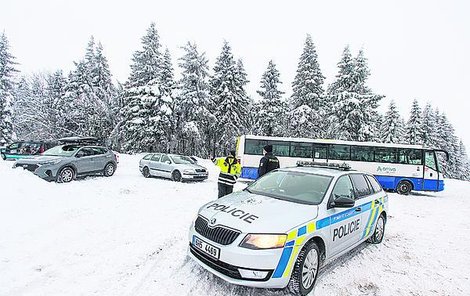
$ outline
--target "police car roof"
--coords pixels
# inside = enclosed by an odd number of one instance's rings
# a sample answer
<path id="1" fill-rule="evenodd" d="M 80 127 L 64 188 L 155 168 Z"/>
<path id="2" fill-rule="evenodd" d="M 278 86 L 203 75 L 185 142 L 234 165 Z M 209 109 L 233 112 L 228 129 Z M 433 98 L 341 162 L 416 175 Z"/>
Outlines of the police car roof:
<path id="1" fill-rule="evenodd" d="M 336 176 L 340 176 L 352 171 L 348 170 L 349 171 L 342 170 L 335 168 L 315 167 L 307 167 L 297 166 L 295 167 L 288 167 L 280 169 L 278 170 L 285 171 L 290 171 L 308 173 L 334 177 Z"/>

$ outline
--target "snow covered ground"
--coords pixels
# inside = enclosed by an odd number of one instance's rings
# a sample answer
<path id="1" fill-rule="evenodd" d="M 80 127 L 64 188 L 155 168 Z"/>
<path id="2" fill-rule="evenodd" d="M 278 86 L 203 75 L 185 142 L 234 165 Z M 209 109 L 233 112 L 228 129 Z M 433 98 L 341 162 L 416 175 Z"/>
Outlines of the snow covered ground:
<path id="1" fill-rule="evenodd" d="M 65 184 L 48 183 L 23 170 L 11 170 L 12 162 L 0 162 L 0 295 L 238 295 L 288 295 L 286 291 L 252 289 L 228 284 L 207 272 L 186 257 L 188 228 L 200 205 L 216 198 L 216 170 L 209 161 L 204 164 L 212 170 L 209 181 L 201 183 L 177 183 L 160 179 L 144 179 L 138 171 L 139 156 L 121 155 L 118 171 L 112 178 L 96 177 Z M 362 246 L 332 263 L 321 271 L 314 295 L 470 295 L 470 183 L 448 180 L 446 191 L 435 194 L 418 194 L 411 196 L 390 195 L 390 215 L 383 244 Z M 244 188 L 242 184 L 237 184 L 238 189 Z"/>

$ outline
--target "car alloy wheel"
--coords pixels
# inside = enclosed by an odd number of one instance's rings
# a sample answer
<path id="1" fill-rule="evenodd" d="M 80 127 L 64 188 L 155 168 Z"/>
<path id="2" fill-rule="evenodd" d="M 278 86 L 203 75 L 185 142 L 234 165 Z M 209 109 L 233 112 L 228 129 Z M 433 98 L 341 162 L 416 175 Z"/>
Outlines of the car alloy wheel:
<path id="1" fill-rule="evenodd" d="M 318 269 L 318 257 L 319 257 L 317 252 L 316 249 L 311 249 L 307 255 L 305 259 L 304 264 L 302 270 L 302 284 L 304 289 L 310 289 L 312 286 L 316 277 Z"/>
<path id="2" fill-rule="evenodd" d="M 172 177 L 173 181 L 179 182 L 182 181 L 182 177 L 180 172 L 177 170 L 176 170 L 172 173 Z"/>
<path id="3" fill-rule="evenodd" d="M 105 171 L 105 176 L 109 177 L 113 175 L 115 171 L 115 169 L 114 164 L 110 163 L 108 163 L 105 168 L 104 173 Z"/>
<path id="4" fill-rule="evenodd" d="M 74 177 L 74 173 L 73 169 L 69 167 L 65 167 L 60 171 L 59 178 L 59 182 L 63 183 L 67 183 L 72 181 Z"/>

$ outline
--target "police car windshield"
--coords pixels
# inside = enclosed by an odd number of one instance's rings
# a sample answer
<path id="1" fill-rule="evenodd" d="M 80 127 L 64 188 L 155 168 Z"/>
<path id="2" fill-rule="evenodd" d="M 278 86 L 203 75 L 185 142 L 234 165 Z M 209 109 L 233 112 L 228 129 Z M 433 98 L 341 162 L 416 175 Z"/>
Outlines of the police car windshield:
<path id="1" fill-rule="evenodd" d="M 254 194 L 258 194 L 289 201 L 307 204 L 317 205 L 321 203 L 326 193 L 333 178 L 329 176 L 319 175 L 300 172 L 286 171 L 274 171 L 259 179 L 248 187 L 246 190 Z"/>
<path id="2" fill-rule="evenodd" d="M 57 146 L 47 150 L 42 154 L 45 156 L 60 156 L 69 157 L 73 155 L 75 151 L 76 151 L 81 147 L 77 145 L 64 145 L 62 146 Z"/>

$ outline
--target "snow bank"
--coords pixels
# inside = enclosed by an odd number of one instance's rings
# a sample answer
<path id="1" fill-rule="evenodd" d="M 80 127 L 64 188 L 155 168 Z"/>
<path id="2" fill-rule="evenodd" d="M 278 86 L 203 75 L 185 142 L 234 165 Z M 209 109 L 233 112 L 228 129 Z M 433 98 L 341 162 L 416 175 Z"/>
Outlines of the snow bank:
<path id="1" fill-rule="evenodd" d="M 199 161 L 211 170 L 209 180 L 201 183 L 176 183 L 168 180 L 143 178 L 138 169 L 139 156 L 121 155 L 118 170 L 112 178 L 95 177 L 64 184 L 48 183 L 21 169 L 11 170 L 12 162 L 0 162 L 0 295 L 247 295 L 285 295 L 286 291 L 272 291 L 251 289 L 228 284 L 202 269 L 186 257 L 187 230 L 199 207 L 217 196 L 217 170 L 208 159 Z M 325 268 L 320 275 L 314 295 L 470 295 L 469 273 L 470 241 L 468 234 L 470 230 L 470 208 L 467 197 L 470 192 L 470 183 L 447 180 L 447 191 L 437 194 L 421 194 L 406 197 L 390 194 L 390 214 L 384 243 L 376 246 L 364 245 Z M 237 190 L 243 188 L 244 184 L 237 184 Z"/>

